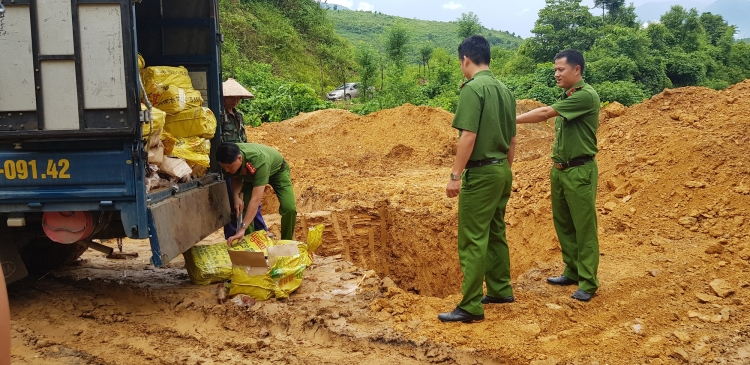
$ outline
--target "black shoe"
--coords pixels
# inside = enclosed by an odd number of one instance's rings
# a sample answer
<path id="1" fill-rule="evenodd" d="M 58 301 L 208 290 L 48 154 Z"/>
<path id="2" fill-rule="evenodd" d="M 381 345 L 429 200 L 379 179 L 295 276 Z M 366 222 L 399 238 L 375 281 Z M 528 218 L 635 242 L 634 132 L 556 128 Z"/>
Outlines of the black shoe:
<path id="1" fill-rule="evenodd" d="M 594 295 L 594 294 L 589 293 L 584 291 L 580 289 L 578 289 L 573 293 L 572 298 L 573 298 L 580 301 L 587 302 L 591 300 Z"/>
<path id="2" fill-rule="evenodd" d="M 480 321 L 484 320 L 484 314 L 478 315 L 473 315 L 462 309 L 458 307 L 451 312 L 447 313 L 440 313 L 437 318 L 442 322 L 456 322 L 471 323 L 476 321 Z"/>
<path id="3" fill-rule="evenodd" d="M 514 301 L 514 297 L 512 296 L 504 297 L 500 297 L 484 296 L 482 300 L 481 299 L 482 304 L 496 304 L 509 303 L 513 303 Z"/>
<path id="4" fill-rule="evenodd" d="M 550 284 L 563 286 L 572 285 L 578 284 L 578 282 L 568 278 L 565 276 L 561 275 L 561 276 L 547 278 L 547 282 Z"/>

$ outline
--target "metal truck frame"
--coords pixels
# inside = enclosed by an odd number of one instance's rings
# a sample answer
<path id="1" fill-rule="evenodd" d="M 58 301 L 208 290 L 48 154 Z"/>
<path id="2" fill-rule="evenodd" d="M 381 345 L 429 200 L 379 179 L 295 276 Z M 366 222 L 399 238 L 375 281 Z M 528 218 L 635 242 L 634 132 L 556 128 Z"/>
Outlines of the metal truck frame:
<path id="1" fill-rule="evenodd" d="M 187 67 L 196 90 L 201 90 L 206 105 L 219 118 L 223 117 L 220 65 L 220 42 L 217 0 L 3 0 L 5 14 L 0 20 L 0 257 L 6 281 L 10 283 L 27 275 L 27 271 L 48 270 L 78 256 L 88 247 L 104 249 L 92 239 L 123 238 L 150 239 L 153 265 L 160 266 L 176 257 L 228 222 L 230 218 L 227 190 L 214 156 L 221 134 L 220 122 L 211 144 L 211 167 L 206 177 L 147 194 L 144 180 L 147 175 L 147 144 L 142 137 L 143 124 L 148 122 L 148 113 L 141 113 L 138 53 L 151 65 Z M 65 245 L 51 241 L 44 233 L 45 215 L 49 212 L 67 212 L 65 216 L 82 215 L 90 221 L 90 234 L 73 244 Z"/>

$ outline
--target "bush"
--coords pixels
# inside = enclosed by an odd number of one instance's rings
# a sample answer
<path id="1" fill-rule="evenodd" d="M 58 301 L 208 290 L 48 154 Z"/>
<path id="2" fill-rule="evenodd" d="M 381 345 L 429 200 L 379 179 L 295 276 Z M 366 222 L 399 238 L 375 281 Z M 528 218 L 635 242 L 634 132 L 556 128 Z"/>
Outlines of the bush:
<path id="1" fill-rule="evenodd" d="M 611 102 L 616 101 L 626 106 L 630 106 L 641 102 L 650 96 L 637 85 L 634 82 L 618 81 L 611 82 L 607 81 L 593 86 L 598 93 L 601 102 Z"/>
<path id="2" fill-rule="evenodd" d="M 250 102 L 241 103 L 238 108 L 245 116 L 245 123 L 252 126 L 258 126 L 263 122 L 277 122 L 291 118 L 302 112 L 309 112 L 333 107 L 332 103 L 320 99 L 314 89 L 310 85 L 285 80 L 272 75 L 270 65 L 254 63 L 238 72 L 237 78 L 240 83 L 249 87 L 256 98 Z"/>

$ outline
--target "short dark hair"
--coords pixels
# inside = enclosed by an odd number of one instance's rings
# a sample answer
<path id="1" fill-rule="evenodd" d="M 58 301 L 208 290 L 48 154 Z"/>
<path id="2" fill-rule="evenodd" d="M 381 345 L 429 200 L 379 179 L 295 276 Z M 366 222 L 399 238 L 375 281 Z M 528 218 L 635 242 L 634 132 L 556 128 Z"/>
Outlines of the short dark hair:
<path id="1" fill-rule="evenodd" d="M 216 158 L 219 163 L 230 164 L 234 162 L 241 153 L 239 148 L 236 143 L 225 142 L 221 144 L 218 148 L 216 152 Z"/>
<path id="2" fill-rule="evenodd" d="M 478 65 L 489 65 L 491 61 L 490 43 L 482 36 L 478 35 L 474 35 L 466 38 L 458 47 L 459 59 L 463 59 L 464 56 L 468 57 L 472 62 Z"/>
<path id="3" fill-rule="evenodd" d="M 555 56 L 554 60 L 556 61 L 560 59 L 565 58 L 566 59 L 566 63 L 574 67 L 580 65 L 581 73 L 582 75 L 585 68 L 585 61 L 582 53 L 576 50 L 572 49 L 567 49 L 560 52 Z"/>

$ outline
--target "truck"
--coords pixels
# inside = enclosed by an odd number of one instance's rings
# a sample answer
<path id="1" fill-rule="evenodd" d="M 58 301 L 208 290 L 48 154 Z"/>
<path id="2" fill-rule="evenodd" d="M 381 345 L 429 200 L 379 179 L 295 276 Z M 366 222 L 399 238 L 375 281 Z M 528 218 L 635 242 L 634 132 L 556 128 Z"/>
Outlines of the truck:
<path id="1" fill-rule="evenodd" d="M 142 138 L 143 127 L 152 121 L 147 110 L 142 111 L 140 93 L 143 88 L 139 75 L 138 58 L 139 53 L 148 65 L 185 66 L 196 90 L 201 90 L 204 103 L 219 118 L 223 117 L 222 82 L 220 52 L 222 37 L 219 26 L 218 0 L 2 0 L 5 12 L 0 14 L 0 261 L 6 282 L 11 283 L 33 273 L 43 273 L 74 260 L 89 248 L 111 253 L 112 248 L 102 244 L 114 238 L 150 239 L 152 265 L 162 266 L 226 224 L 230 218 L 229 197 L 221 170 L 215 159 L 215 151 L 221 141 L 221 122 L 211 140 L 211 166 L 204 177 L 148 193 L 146 187 L 148 142 Z"/>

